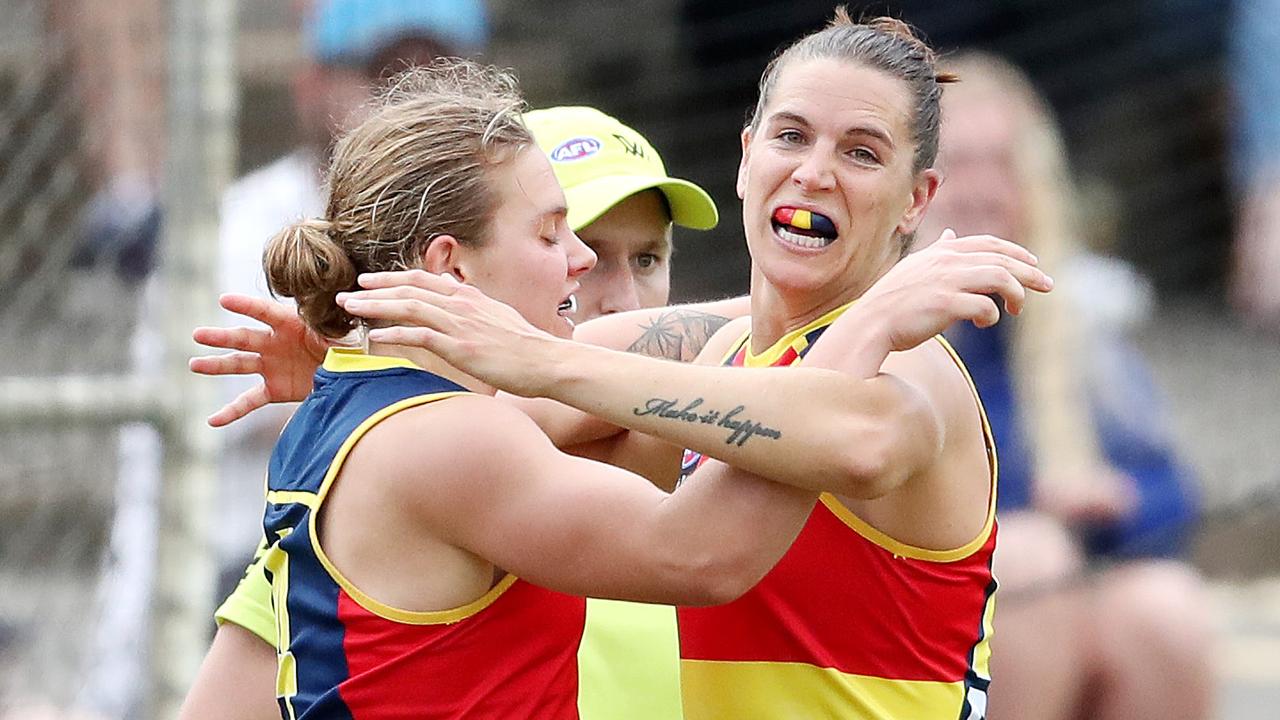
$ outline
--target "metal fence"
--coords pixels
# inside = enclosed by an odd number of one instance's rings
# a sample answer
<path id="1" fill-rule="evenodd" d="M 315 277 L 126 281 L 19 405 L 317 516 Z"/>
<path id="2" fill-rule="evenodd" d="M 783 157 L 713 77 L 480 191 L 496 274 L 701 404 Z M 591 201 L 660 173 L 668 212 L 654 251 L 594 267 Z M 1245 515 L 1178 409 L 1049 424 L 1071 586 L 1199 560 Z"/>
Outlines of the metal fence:
<path id="1" fill-rule="evenodd" d="M 172 717 L 207 643 L 213 572 L 204 534 L 214 438 L 201 422 L 213 394 L 185 373 L 189 328 L 212 309 L 211 263 L 218 191 L 232 173 L 234 81 L 231 70 L 232 2 L 38 2 L 6 0 L 0 71 L 0 275 L 7 290 L 0 304 L 3 369 L 0 380 L 0 662 L 6 670 L 0 692 L 0 712 L 22 717 L 53 708 L 118 717 Z M 136 320 L 145 301 L 160 309 L 163 325 L 140 329 Z"/>

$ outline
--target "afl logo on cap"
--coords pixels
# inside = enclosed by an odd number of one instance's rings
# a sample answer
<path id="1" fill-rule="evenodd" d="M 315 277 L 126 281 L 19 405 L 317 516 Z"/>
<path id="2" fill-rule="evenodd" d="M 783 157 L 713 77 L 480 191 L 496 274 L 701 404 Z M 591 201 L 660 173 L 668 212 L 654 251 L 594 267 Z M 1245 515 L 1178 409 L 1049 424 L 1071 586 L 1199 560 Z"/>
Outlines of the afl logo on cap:
<path id="1" fill-rule="evenodd" d="M 566 162 L 580 160 L 594 155 L 602 148 L 602 144 L 598 139 L 586 136 L 569 139 L 557 146 L 549 155 L 551 160 L 557 162 Z"/>

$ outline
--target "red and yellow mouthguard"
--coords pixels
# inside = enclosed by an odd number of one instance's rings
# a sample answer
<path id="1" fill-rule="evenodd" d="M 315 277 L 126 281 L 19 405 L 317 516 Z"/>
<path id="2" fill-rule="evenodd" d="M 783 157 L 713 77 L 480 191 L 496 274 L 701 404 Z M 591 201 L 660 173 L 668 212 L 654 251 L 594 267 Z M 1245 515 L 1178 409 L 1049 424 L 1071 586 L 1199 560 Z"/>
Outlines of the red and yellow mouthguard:
<path id="1" fill-rule="evenodd" d="M 833 237 L 837 236 L 837 230 L 832 220 L 821 214 L 802 209 L 784 207 L 779 209 L 773 214 L 773 219 L 780 223 L 800 229 L 811 230 L 817 233 Z"/>

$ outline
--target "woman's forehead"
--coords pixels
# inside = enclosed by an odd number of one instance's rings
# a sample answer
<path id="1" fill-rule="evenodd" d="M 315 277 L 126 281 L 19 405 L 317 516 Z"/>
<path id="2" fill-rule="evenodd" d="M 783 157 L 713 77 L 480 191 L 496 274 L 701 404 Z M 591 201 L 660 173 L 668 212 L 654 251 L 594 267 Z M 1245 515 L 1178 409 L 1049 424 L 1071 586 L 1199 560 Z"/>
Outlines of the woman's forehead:
<path id="1" fill-rule="evenodd" d="M 544 154 L 534 146 L 521 149 L 510 161 L 499 165 L 497 186 L 506 194 L 502 206 L 538 215 L 552 215 L 565 213 L 565 201 L 564 194 Z"/>
<path id="2" fill-rule="evenodd" d="M 791 61 L 782 68 L 765 113 L 766 119 L 782 112 L 798 115 L 812 123 L 852 121 L 858 118 L 877 118 L 895 127 L 907 127 L 911 102 L 907 84 L 888 73 L 852 60 L 820 58 Z"/>

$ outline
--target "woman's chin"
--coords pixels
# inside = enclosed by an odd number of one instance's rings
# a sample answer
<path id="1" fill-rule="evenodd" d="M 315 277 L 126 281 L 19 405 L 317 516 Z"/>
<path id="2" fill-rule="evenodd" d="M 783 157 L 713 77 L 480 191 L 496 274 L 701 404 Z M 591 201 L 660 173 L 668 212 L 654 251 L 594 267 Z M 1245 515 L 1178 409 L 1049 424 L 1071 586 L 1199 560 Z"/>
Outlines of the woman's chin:
<path id="1" fill-rule="evenodd" d="M 575 322 L 571 317 L 558 314 L 544 326 L 540 328 L 552 335 L 564 339 L 569 339 L 573 337 Z"/>
<path id="2" fill-rule="evenodd" d="M 814 263 L 799 261 L 794 258 L 784 258 L 768 262 L 758 264 L 759 270 L 776 292 L 786 295 L 804 295 L 816 293 L 828 289 L 834 278 L 832 276 L 828 267 L 821 267 Z"/>

